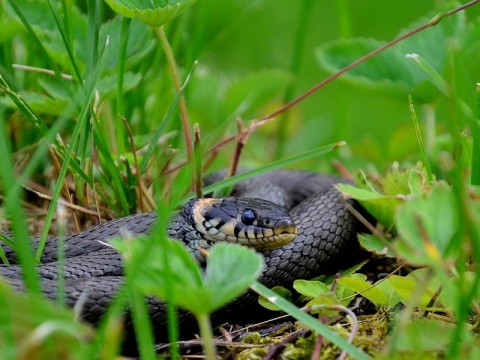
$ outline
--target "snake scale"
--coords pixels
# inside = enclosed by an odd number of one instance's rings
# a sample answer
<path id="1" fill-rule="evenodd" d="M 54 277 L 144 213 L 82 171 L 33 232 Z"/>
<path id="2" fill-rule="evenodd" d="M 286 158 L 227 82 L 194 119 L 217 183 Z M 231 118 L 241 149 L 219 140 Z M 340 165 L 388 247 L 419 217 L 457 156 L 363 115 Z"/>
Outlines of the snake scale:
<path id="1" fill-rule="evenodd" d="M 348 181 L 338 177 L 302 171 L 276 170 L 239 183 L 235 186 L 231 195 L 237 198 L 260 198 L 275 202 L 288 209 L 298 230 L 295 240 L 279 248 L 262 251 L 266 265 L 258 281 L 269 287 L 280 285 L 290 287 L 295 279 L 308 279 L 324 274 L 332 273 L 350 264 L 358 255 L 356 239 L 358 223 L 345 206 L 345 201 L 333 184 Z M 125 230 L 134 236 L 147 233 L 156 221 L 156 213 L 143 213 L 117 219 L 78 233 L 67 236 L 65 249 L 66 303 L 73 308 L 81 296 L 83 304 L 81 312 L 83 319 L 95 324 L 111 303 L 122 282 L 122 262 L 119 254 L 112 248 L 101 243 Z M 56 299 L 57 254 L 56 237 L 48 239 L 42 258 L 42 263 L 38 268 L 44 292 L 48 298 Z M 248 292 L 214 315 L 218 322 L 247 320 L 251 314 L 253 320 L 260 312 L 255 294 Z M 157 299 L 148 298 L 148 307 L 154 327 L 158 333 L 164 334 L 165 316 L 164 304 Z M 19 265 L 0 265 L 0 273 L 14 288 L 23 288 Z M 179 237 L 184 223 L 173 220 L 169 230 L 170 237 Z M 196 324 L 186 312 L 181 317 L 181 329 L 186 332 Z M 204 183 L 208 185 L 223 178 L 225 171 L 220 171 L 206 177 Z M 15 253 L 6 244 L 1 245 L 8 259 L 15 264 Z M 33 247 L 37 247 L 37 239 L 32 239 Z M 127 318 L 127 329 L 131 324 Z"/>

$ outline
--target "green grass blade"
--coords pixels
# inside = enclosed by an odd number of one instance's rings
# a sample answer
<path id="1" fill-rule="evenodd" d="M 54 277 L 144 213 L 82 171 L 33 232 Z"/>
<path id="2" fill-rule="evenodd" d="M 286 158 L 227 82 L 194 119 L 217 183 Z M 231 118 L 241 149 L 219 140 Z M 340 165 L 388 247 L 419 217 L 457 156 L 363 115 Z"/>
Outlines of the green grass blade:
<path id="1" fill-rule="evenodd" d="M 168 110 L 157 129 L 157 130 L 149 142 L 150 145 L 143 158 L 140 167 L 142 173 L 144 173 L 148 166 L 148 162 L 153 154 L 155 148 L 155 144 L 157 144 L 160 137 L 163 133 L 173 114 L 176 108 L 177 104 L 184 92 L 190 80 L 192 74 L 194 70 L 197 63 L 195 62 L 186 77 L 184 82 L 175 97 L 173 101 L 170 105 Z"/>
<path id="2" fill-rule="evenodd" d="M 116 112 L 115 119 L 124 115 L 124 96 L 123 85 L 125 69 L 125 62 L 128 42 L 131 19 L 127 18 L 123 18 L 122 21 L 120 40 L 118 63 L 117 80 L 117 97 Z M 120 154 L 123 154 L 125 151 L 124 141 L 125 137 L 125 130 L 124 126 L 116 126 L 117 130 L 116 139 L 117 149 Z"/>
<path id="3" fill-rule="evenodd" d="M 29 34 L 39 48 L 43 58 L 47 62 L 49 67 L 54 70 L 55 76 L 58 81 L 62 86 L 68 95 L 72 96 L 73 93 L 67 82 L 63 78 L 60 70 L 56 64 L 49 55 L 42 42 L 37 35 L 33 29 L 30 24 L 21 11 L 14 0 L 9 0 L 10 4 L 21 21 L 27 30 Z"/>
<path id="4" fill-rule="evenodd" d="M 64 154 L 66 151 L 64 144 L 58 141 L 56 137 L 66 125 L 70 118 L 75 112 L 77 108 L 76 101 L 72 101 L 67 108 L 62 116 L 56 121 L 50 130 L 46 125 L 23 98 L 11 89 L 0 73 L 0 86 L 9 96 L 18 108 L 24 115 L 40 132 L 45 139 L 46 143 L 55 145 L 58 149 L 60 154 Z M 40 159 L 44 158 L 49 148 L 43 146 L 41 151 L 37 151 L 21 175 L 26 179 L 32 173 L 34 168 L 38 165 Z M 76 161 L 73 158 L 70 164 L 75 172 L 79 175 L 91 186 L 93 186 L 93 180 L 87 176 Z"/>
<path id="5" fill-rule="evenodd" d="M 103 159 L 103 168 L 104 172 L 109 180 L 111 187 L 113 188 L 116 195 L 116 199 L 120 204 L 121 210 L 121 214 L 125 215 L 130 214 L 130 208 L 134 208 L 136 204 L 129 204 L 128 200 L 127 195 L 128 190 L 123 180 L 122 176 L 120 172 L 115 164 L 115 161 L 112 156 L 111 151 L 106 141 L 101 135 L 99 130 L 95 126 L 94 135 L 95 144 L 99 152 Z"/>
<path id="6" fill-rule="evenodd" d="M 154 251 L 154 247 L 158 247 L 160 254 L 158 260 L 164 267 L 164 272 L 162 278 L 165 282 L 165 293 L 163 298 L 165 302 L 167 317 L 168 336 L 170 344 L 170 355 L 172 359 L 179 359 L 177 345 L 179 337 L 179 330 L 176 304 L 171 301 L 174 297 L 174 286 L 173 282 L 176 275 L 172 274 L 172 270 L 170 265 L 170 242 L 165 233 L 165 229 L 167 228 L 169 219 L 171 219 L 172 210 L 164 202 L 160 201 L 157 209 L 158 213 L 157 221 L 149 242 L 141 249 L 141 253 L 135 258 L 140 259 L 147 259 L 150 252 Z M 138 289 L 138 278 L 141 274 L 143 264 L 141 261 L 131 262 L 126 261 L 127 271 L 127 275 L 131 284 L 135 283 Z"/>
<path id="7" fill-rule="evenodd" d="M 169 299 L 173 299 L 173 287 L 172 282 L 174 278 L 173 276 L 169 276 L 168 272 L 171 268 L 168 266 L 169 260 L 169 255 L 167 251 L 162 251 L 162 260 L 166 265 L 167 270 L 166 277 L 166 282 L 165 286 L 166 290 L 166 294 L 165 298 L 166 302 L 167 317 L 168 335 L 170 346 L 171 358 L 175 360 L 179 358 L 177 343 L 179 338 L 179 334 L 178 315 L 176 305 Z M 165 229 L 167 226 L 167 222 L 172 212 L 167 206 L 161 205 L 157 209 L 160 221 L 160 227 L 156 230 Z M 163 232 L 159 232 L 158 237 L 161 246 L 165 249 L 167 249 L 166 242 L 169 241 Z"/>
<path id="8" fill-rule="evenodd" d="M 425 148 L 418 121 L 414 107 L 413 102 L 411 95 L 407 98 L 409 99 L 409 105 L 413 123 L 417 140 L 420 150 L 429 183 L 432 183 L 433 177 L 429 160 L 426 153 Z"/>
<path id="9" fill-rule="evenodd" d="M 221 188 L 231 186 L 240 181 L 248 179 L 270 171 L 286 167 L 295 163 L 315 157 L 332 151 L 341 146 L 346 144 L 342 141 L 327 145 L 311 150 L 280 160 L 271 163 L 236 175 L 225 179 L 204 188 L 204 193 L 209 193 L 221 189 Z M 189 197 L 182 199 L 182 204 L 189 199 Z"/>
<path id="10" fill-rule="evenodd" d="M 9 238 L 4 235 L 5 234 L 0 233 L 0 240 L 9 246 L 13 249 L 17 249 L 16 248 L 14 245 L 13 247 L 9 244 L 13 243 Z M 9 262 L 3 249 L 3 248 L 0 247 L 0 259 L 2 262 L 2 264 L 9 264 Z"/>
<path id="11" fill-rule="evenodd" d="M 471 182 L 472 185 L 480 185 L 480 122 L 480 83 L 477 83 L 476 87 L 475 98 L 475 119 L 471 127 L 472 129 L 473 142 L 472 157 Z"/>
<path id="12" fill-rule="evenodd" d="M 349 343 L 345 339 L 322 323 L 308 314 L 304 312 L 288 301 L 279 296 L 279 295 L 258 282 L 256 282 L 250 287 L 256 292 L 267 299 L 302 323 L 310 329 L 311 329 L 342 349 L 346 351 L 355 359 L 362 360 L 366 360 L 370 358 L 367 354 L 360 349 Z"/>
<path id="13" fill-rule="evenodd" d="M 24 220 L 25 219 L 20 199 L 21 197 L 20 188 L 14 174 L 14 167 L 11 159 L 9 141 L 4 131 L 6 125 L 3 116 L 3 112 L 0 112 L 0 157 L 2 160 L 0 170 L 0 174 L 4 188 L 5 198 L 5 205 L 12 221 L 18 251 L 17 254 L 22 270 L 22 274 L 26 289 L 33 293 L 40 294 L 40 287 L 38 281 L 38 276 L 35 269 L 35 263 L 32 259 L 32 251 L 30 245 L 27 229 Z"/>
<path id="14" fill-rule="evenodd" d="M 72 51 L 71 43 L 68 39 L 68 35 L 64 28 L 61 25 L 57 13 L 52 5 L 50 0 L 48 0 L 48 4 L 54 18 L 59 33 L 61 37 L 66 50 L 70 61 L 72 65 L 76 79 L 79 84 L 82 84 L 82 81 L 80 73 L 76 63 L 74 55 Z M 64 12 L 63 16 L 68 27 L 69 16 L 68 6 L 62 2 L 64 6 Z"/>
<path id="15" fill-rule="evenodd" d="M 15 344 L 14 326 L 6 326 L 5 329 L 6 331 L 1 332 L 2 338 L 2 355 L 7 359 L 19 359 L 18 354 L 19 350 Z M 0 311 L 0 324 L 12 324 L 13 322 L 14 314 L 9 311 Z M 8 309 L 8 300 L 3 293 L 0 297 L 0 309 Z"/>
<path id="16" fill-rule="evenodd" d="M 293 46 L 292 57 L 289 71 L 298 78 L 301 62 L 303 57 L 304 49 L 307 37 L 308 26 L 313 13 L 312 10 L 313 0 L 303 0 L 302 3 L 300 16 L 297 17 L 298 24 L 295 33 L 294 48 Z M 275 159 L 279 159 L 283 157 L 285 151 L 286 141 L 288 138 L 289 123 L 294 120 L 291 119 L 290 112 L 288 111 L 282 113 L 279 122 L 279 128 L 277 138 L 277 145 L 275 153 Z M 285 91 L 283 98 L 282 103 L 286 103 L 294 97 L 297 84 L 295 81 L 290 83 Z"/>
<path id="17" fill-rule="evenodd" d="M 40 119 L 26 102 L 17 94 L 13 91 L 4 79 L 0 73 L 0 86 L 11 99 L 15 104 L 18 108 L 35 127 L 40 131 L 43 136 L 47 135 L 49 130 L 45 123 Z"/>
<path id="18" fill-rule="evenodd" d="M 95 65 L 98 59 L 98 54 L 99 32 L 100 26 L 99 22 L 100 12 L 99 5 L 100 7 L 100 2 L 95 0 L 88 0 L 87 3 L 88 26 L 87 39 L 87 47 L 86 70 L 86 82 L 92 81 L 92 76 L 95 70 Z"/>
<path id="19" fill-rule="evenodd" d="M 146 306 L 144 296 L 133 287 L 127 283 L 126 288 L 129 300 L 131 314 L 133 319 L 133 323 L 135 331 L 135 335 L 137 340 L 141 359 L 148 360 L 155 360 L 154 345 L 154 341 L 152 333 L 152 329 L 148 312 Z"/>
<path id="20" fill-rule="evenodd" d="M 66 210 L 61 204 L 58 208 L 58 223 L 59 225 L 57 237 L 57 272 L 58 276 L 57 281 L 57 303 L 59 307 L 63 307 L 65 304 L 66 295 L 65 290 L 65 278 L 64 274 L 65 266 L 65 251 L 66 229 L 66 225 L 67 215 Z"/>
<path id="21" fill-rule="evenodd" d="M 93 75 L 90 79 L 84 98 L 84 103 L 76 125 L 73 132 L 69 146 L 63 160 L 64 161 L 57 180 L 57 185 L 54 190 L 48 212 L 45 220 L 45 224 L 37 250 L 35 258 L 40 259 L 43 251 L 50 226 L 56 206 L 67 172 L 72 155 L 76 144 L 87 120 L 88 114 L 90 110 L 90 104 L 93 97 L 94 90 L 94 86 L 100 75 L 103 65 L 105 50 L 108 45 L 108 39 L 106 39 L 105 45 L 99 59 L 99 62 L 96 67 Z"/>

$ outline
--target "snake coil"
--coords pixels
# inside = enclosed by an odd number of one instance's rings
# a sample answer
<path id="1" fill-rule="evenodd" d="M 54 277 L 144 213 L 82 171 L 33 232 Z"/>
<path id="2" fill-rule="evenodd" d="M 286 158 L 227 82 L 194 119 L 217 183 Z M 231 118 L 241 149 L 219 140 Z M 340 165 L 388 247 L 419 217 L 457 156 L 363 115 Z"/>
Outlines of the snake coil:
<path id="1" fill-rule="evenodd" d="M 333 184 L 347 181 L 338 177 L 309 172 L 278 170 L 236 184 L 232 194 L 235 198 L 259 198 L 275 202 L 288 209 L 298 232 L 295 240 L 281 247 L 270 250 L 262 250 L 265 261 L 265 268 L 259 281 L 270 287 L 280 285 L 290 287 L 295 279 L 308 279 L 324 274 L 335 272 L 355 259 L 357 222 L 347 209 L 339 191 L 334 188 Z M 96 323 L 105 312 L 122 283 L 122 260 L 115 250 L 101 243 L 125 230 L 134 235 L 146 234 L 155 222 L 156 213 L 145 213 L 120 218 L 67 237 L 65 251 L 66 299 L 67 305 L 74 307 L 81 295 L 83 303 L 82 316 L 87 322 Z M 43 291 L 49 298 L 56 298 L 57 257 L 56 238 L 48 239 L 38 271 L 42 280 Z M 239 312 L 243 321 L 248 320 L 248 313 L 256 317 L 260 312 L 255 296 L 248 292 L 214 315 L 218 321 L 237 321 Z M 166 315 L 163 302 L 149 297 L 148 305 L 152 322 L 161 338 L 164 333 Z M 23 289 L 18 265 L 0 265 L 0 272 L 15 288 Z M 186 242 L 185 233 L 193 233 L 187 229 L 182 213 L 170 225 L 169 234 Z M 181 317 L 181 329 L 188 332 L 195 323 L 189 315 L 185 313 Z M 205 183 L 210 184 L 223 178 L 225 171 L 220 171 L 206 178 Z M 249 224 L 242 229 L 233 229 L 237 234 L 242 232 L 251 237 L 254 231 Z M 1 245 L 10 261 L 15 262 L 15 253 L 6 245 Z M 215 221 L 210 221 L 215 229 L 228 226 Z M 252 213 L 245 216 L 247 224 L 252 222 Z M 285 220 L 281 225 L 287 227 L 293 225 Z M 34 248 L 38 240 L 32 239 Z M 270 230 L 261 230 L 270 234 Z M 131 325 L 127 319 L 127 328 Z"/>

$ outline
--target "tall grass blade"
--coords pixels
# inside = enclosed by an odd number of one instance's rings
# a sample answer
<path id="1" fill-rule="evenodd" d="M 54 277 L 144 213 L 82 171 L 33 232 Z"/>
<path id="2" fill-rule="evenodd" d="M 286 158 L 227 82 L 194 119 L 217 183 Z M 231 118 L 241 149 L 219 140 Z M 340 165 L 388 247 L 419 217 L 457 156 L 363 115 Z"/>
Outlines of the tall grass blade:
<path id="1" fill-rule="evenodd" d="M 433 177 L 429 160 L 426 153 L 425 148 L 418 121 L 413 103 L 411 95 L 408 96 L 410 110 L 414 127 L 417 140 L 420 150 L 424 166 L 425 166 L 427 176 L 429 183 L 432 183 Z"/>
<path id="2" fill-rule="evenodd" d="M 311 329 L 342 349 L 347 351 L 352 358 L 360 360 L 366 360 L 370 358 L 367 354 L 360 349 L 349 343 L 345 339 L 329 328 L 317 319 L 304 312 L 288 301 L 279 296 L 278 294 L 256 281 L 250 288 L 273 303 L 281 309 L 299 321 L 310 329 Z"/>
<path id="3" fill-rule="evenodd" d="M 58 31 L 61 36 L 64 45 L 68 55 L 71 64 L 74 71 L 75 77 L 80 86 L 82 85 L 82 79 L 78 68 L 75 59 L 72 49 L 71 42 L 68 38 L 68 34 L 65 27 L 65 30 L 60 23 L 59 18 L 57 13 L 52 5 L 50 0 L 48 0 L 48 4 L 57 26 Z M 69 22 L 69 13 L 68 8 L 69 6 L 64 3 L 64 12 L 63 16 L 64 20 L 68 28 Z"/>
<path id="4" fill-rule="evenodd" d="M 155 146 L 163 133 L 171 118 L 176 108 L 177 104 L 184 92 L 190 80 L 192 74 L 197 63 L 195 62 L 191 68 L 184 81 L 180 89 L 175 97 L 173 101 L 170 105 L 168 110 L 157 129 L 155 133 L 151 138 L 149 142 L 149 146 L 142 160 L 140 167 L 142 173 L 147 169 L 149 161 L 154 152 Z"/>
<path id="5" fill-rule="evenodd" d="M 136 289 L 127 282 L 126 286 L 126 290 L 128 294 L 130 309 L 132 315 L 135 334 L 138 344 L 141 359 L 146 360 L 155 360 L 153 333 L 148 312 L 145 303 L 145 299 L 143 295 L 135 290 Z M 130 281 L 134 281 L 134 279 L 130 279 Z"/>
<path id="6" fill-rule="evenodd" d="M 118 63 L 117 80 L 117 99 L 115 119 L 124 115 L 124 96 L 123 85 L 125 68 L 125 64 L 128 41 L 129 35 L 129 31 L 131 19 L 127 18 L 123 18 L 122 21 L 120 40 Z M 124 142 L 125 136 L 125 130 L 123 126 L 117 126 L 117 139 L 116 143 L 117 145 L 117 149 L 120 154 L 123 154 L 125 150 Z"/>
<path id="7" fill-rule="evenodd" d="M 339 142 L 327 145 L 311 150 L 280 160 L 271 163 L 267 165 L 243 172 L 236 175 L 217 182 L 204 188 L 203 193 L 211 193 L 225 187 L 231 186 L 239 182 L 270 171 L 286 167 L 295 163 L 305 160 L 313 158 L 322 154 L 324 154 L 334 150 L 339 147 L 345 145 L 345 142 L 339 140 Z M 189 198 L 182 198 L 182 203 L 186 202 Z"/>
<path id="8" fill-rule="evenodd" d="M 36 259 L 40 259 L 43 251 L 50 226 L 56 206 L 69 165 L 74 149 L 82 130 L 84 130 L 85 124 L 90 108 L 91 100 L 93 96 L 95 84 L 99 77 L 103 66 L 104 55 L 108 44 L 108 38 L 107 38 L 100 56 L 99 61 L 92 76 L 88 82 L 84 98 L 84 102 L 76 125 L 71 138 L 70 145 L 67 150 L 64 157 L 62 166 L 57 181 L 57 185 L 54 190 L 50 206 L 45 219 L 45 223 L 36 254 Z"/>
<path id="9" fill-rule="evenodd" d="M 307 31 L 311 16 L 313 14 L 312 10 L 313 0 L 302 0 L 301 12 L 297 19 L 298 23 L 295 32 L 295 37 L 290 66 L 290 72 L 296 76 L 298 76 L 302 59 L 303 57 L 304 49 L 307 37 Z M 277 145 L 275 155 L 275 159 L 279 159 L 283 157 L 285 150 L 286 141 L 288 137 L 287 134 L 289 128 L 289 123 L 293 121 L 291 118 L 291 113 L 288 111 L 282 113 L 278 123 L 279 125 L 277 139 Z M 282 103 L 286 103 L 294 97 L 297 82 L 293 81 L 288 86 L 284 94 Z"/>
<path id="10" fill-rule="evenodd" d="M 13 228 L 16 239 L 17 256 L 22 267 L 22 275 L 27 291 L 40 295 L 40 287 L 38 281 L 38 276 L 36 272 L 31 249 L 26 225 L 24 220 L 25 218 L 20 199 L 22 198 L 16 177 L 13 170 L 14 168 L 11 158 L 11 153 L 8 139 L 5 133 L 5 123 L 2 111 L 0 114 L 0 158 L 2 158 L 0 176 L 2 181 L 5 198 L 5 205 L 13 224 Z"/>
<path id="11" fill-rule="evenodd" d="M 471 182 L 472 185 L 480 185 L 480 122 L 480 83 L 476 83 L 475 100 L 475 118 L 471 127 L 473 140 L 472 157 Z"/>
<path id="12" fill-rule="evenodd" d="M 68 95 L 73 96 L 73 90 L 68 86 L 68 82 L 65 81 L 62 77 L 61 71 L 56 64 L 49 55 L 42 42 L 37 35 L 30 24 L 21 11 L 14 0 L 8 0 L 10 4 L 19 18 L 38 47 L 44 59 L 48 64 L 51 69 L 54 70 L 55 76 L 58 81 L 62 86 Z"/>

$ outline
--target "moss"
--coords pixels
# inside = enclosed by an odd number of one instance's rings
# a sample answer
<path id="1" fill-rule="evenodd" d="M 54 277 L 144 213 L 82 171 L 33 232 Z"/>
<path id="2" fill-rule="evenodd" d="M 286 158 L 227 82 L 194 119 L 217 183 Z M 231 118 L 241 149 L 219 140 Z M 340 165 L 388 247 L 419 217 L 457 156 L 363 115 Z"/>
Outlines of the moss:
<path id="1" fill-rule="evenodd" d="M 248 349 L 241 351 L 235 358 L 235 359 L 240 360 L 260 360 L 264 358 L 268 351 L 268 346 L 263 347 Z"/>
<path id="2" fill-rule="evenodd" d="M 389 318 L 380 313 L 379 314 L 365 317 L 359 319 L 359 328 L 353 342 L 357 346 L 372 356 L 378 355 L 385 344 L 388 335 L 389 327 Z M 268 351 L 269 347 L 281 342 L 292 333 L 288 332 L 279 337 L 263 337 L 257 333 L 252 333 L 246 336 L 244 342 L 251 344 L 267 345 L 258 348 L 242 350 L 235 359 L 261 359 Z M 279 358 L 289 360 L 297 360 L 310 359 L 316 343 L 318 336 L 314 334 L 309 336 L 299 338 L 295 343 L 287 344 Z M 342 351 L 337 347 L 324 339 L 320 354 L 320 359 L 330 359 L 338 357 Z M 329 327 L 345 338 L 350 335 L 350 325 L 347 323 L 337 323 Z"/>
<path id="3" fill-rule="evenodd" d="M 257 332 L 253 332 L 248 334 L 247 334 L 244 339 L 243 342 L 249 344 L 262 344 L 269 343 L 271 340 L 269 336 L 263 337 Z"/>

